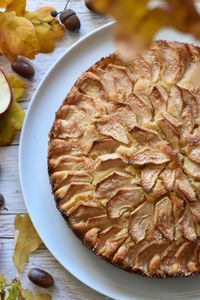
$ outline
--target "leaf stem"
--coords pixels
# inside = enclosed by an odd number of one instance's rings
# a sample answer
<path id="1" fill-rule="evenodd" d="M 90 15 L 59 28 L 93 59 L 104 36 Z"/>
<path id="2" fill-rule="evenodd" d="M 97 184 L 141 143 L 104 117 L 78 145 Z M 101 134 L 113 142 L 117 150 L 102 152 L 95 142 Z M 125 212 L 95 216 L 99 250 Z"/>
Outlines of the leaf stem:
<path id="1" fill-rule="evenodd" d="M 64 11 L 66 9 L 70 0 L 68 0 L 64 8 Z"/>

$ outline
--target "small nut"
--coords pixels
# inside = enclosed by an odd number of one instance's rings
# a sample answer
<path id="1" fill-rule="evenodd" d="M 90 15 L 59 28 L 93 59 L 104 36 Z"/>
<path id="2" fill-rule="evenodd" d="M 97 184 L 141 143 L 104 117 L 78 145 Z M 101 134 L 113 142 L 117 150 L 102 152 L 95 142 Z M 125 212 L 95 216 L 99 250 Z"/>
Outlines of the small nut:
<path id="1" fill-rule="evenodd" d="M 13 62 L 11 66 L 14 71 L 18 74 L 22 76 L 22 77 L 29 78 L 33 77 L 35 72 L 34 71 L 34 70 L 31 64 L 28 62 L 22 59 L 17 59 L 17 60 Z"/>
<path id="2" fill-rule="evenodd" d="M 35 284 L 41 287 L 46 288 L 51 287 L 53 285 L 54 281 L 52 276 L 47 272 L 43 270 L 36 268 L 31 268 L 28 274 L 28 278 Z"/>
<path id="3" fill-rule="evenodd" d="M 73 15 L 65 19 L 63 23 L 67 29 L 73 32 L 76 31 L 78 32 L 80 28 L 81 24 L 80 23 L 79 17 L 78 19 L 77 15 Z"/>

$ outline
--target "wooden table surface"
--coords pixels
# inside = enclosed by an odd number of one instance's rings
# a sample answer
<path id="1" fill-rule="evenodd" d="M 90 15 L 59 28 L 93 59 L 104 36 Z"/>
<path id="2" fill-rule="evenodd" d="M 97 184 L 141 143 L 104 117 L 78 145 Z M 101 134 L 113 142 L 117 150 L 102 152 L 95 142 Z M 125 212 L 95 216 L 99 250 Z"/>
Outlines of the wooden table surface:
<path id="1" fill-rule="evenodd" d="M 9 146 L 0 148 L 0 192 L 4 195 L 7 209 L 0 211 L 0 241 L 2 248 L 0 255 L 0 273 L 3 273 L 9 280 L 16 274 L 16 270 L 12 262 L 12 258 L 14 246 L 14 232 L 13 225 L 16 214 L 24 214 L 27 212 L 21 191 L 18 172 L 18 150 L 20 133 L 16 133 L 13 141 Z M 29 263 L 26 265 L 22 280 L 23 285 L 31 289 L 35 292 L 46 292 L 46 290 L 38 288 L 27 280 L 27 273 L 31 267 L 39 267 L 48 271 L 52 274 L 55 279 L 55 286 L 48 290 L 54 300 L 65 299 L 80 299 L 97 300 L 110 299 L 103 296 L 86 286 L 74 277 L 59 264 L 43 244 L 35 253 L 30 256 Z M 54 52 L 47 54 L 39 54 L 32 63 L 35 69 L 35 77 L 31 80 L 27 80 L 22 78 L 25 83 L 26 91 L 23 98 L 20 99 L 21 106 L 26 112 L 33 93 L 46 73 L 55 61 L 66 49 L 80 38 L 93 30 L 110 21 L 110 19 L 90 12 L 85 6 L 83 0 L 71 0 L 68 7 L 75 10 L 81 21 L 81 29 L 79 33 L 65 32 L 63 38 L 57 42 Z M 51 5 L 55 7 L 58 11 L 62 10 L 66 4 L 66 0 L 27 0 L 27 10 L 33 10 L 39 8 L 40 6 Z M 0 57 L 0 68 L 7 74 L 11 74 L 18 76 L 16 73 L 12 72 L 9 61 L 4 57 Z"/>

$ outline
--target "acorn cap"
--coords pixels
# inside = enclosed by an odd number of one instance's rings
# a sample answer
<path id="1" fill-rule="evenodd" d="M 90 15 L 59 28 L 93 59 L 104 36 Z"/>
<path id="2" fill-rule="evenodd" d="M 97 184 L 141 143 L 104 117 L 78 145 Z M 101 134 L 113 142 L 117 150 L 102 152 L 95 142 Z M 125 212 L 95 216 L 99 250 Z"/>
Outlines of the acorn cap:
<path id="1" fill-rule="evenodd" d="M 65 23 L 63 22 L 68 18 L 73 15 L 76 15 L 75 11 L 71 9 L 67 9 L 63 11 L 60 13 L 60 19 L 61 23 Z"/>

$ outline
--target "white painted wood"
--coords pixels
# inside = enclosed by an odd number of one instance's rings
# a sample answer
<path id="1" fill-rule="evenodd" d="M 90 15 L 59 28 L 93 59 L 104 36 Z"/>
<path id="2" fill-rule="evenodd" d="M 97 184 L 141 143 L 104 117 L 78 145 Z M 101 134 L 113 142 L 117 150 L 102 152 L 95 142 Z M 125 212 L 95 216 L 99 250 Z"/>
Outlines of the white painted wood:
<path id="1" fill-rule="evenodd" d="M 45 247 L 43 244 L 35 253 L 30 256 L 30 259 L 25 268 L 23 276 L 20 276 L 23 287 L 31 289 L 35 293 L 50 293 L 53 299 L 58 300 L 62 299 L 85 300 L 85 299 L 90 300 L 105 300 L 110 298 L 103 296 L 89 288 L 82 283 L 74 277 L 60 265 Z M 11 280 L 14 275 L 16 275 L 16 269 L 12 263 L 13 247 L 13 239 L 1 239 L 2 246 L 2 250 L 0 253 L 0 273 L 4 273 L 8 280 Z M 38 288 L 37 286 L 30 282 L 27 276 L 29 270 L 34 267 L 38 267 L 47 271 L 53 275 L 55 283 L 53 288 L 47 289 Z"/>
<path id="2" fill-rule="evenodd" d="M 12 262 L 12 258 L 14 246 L 14 236 L 13 223 L 16 214 L 22 214 L 26 213 L 26 209 L 21 192 L 18 174 L 18 149 L 20 133 L 16 133 L 13 141 L 9 147 L 0 147 L 0 191 L 5 197 L 7 210 L 0 211 L 0 241 L 2 248 L 0 252 L 0 273 L 4 273 L 9 280 L 16 274 L 16 270 Z M 27 274 L 30 268 L 37 267 L 47 270 L 52 274 L 55 280 L 55 287 L 48 290 L 54 300 L 66 299 L 73 300 L 105 300 L 110 298 L 101 295 L 86 286 L 74 277 L 59 264 L 43 244 L 36 252 L 30 256 L 30 260 L 25 269 L 22 279 L 23 286 L 31 289 L 35 292 L 47 292 L 35 286 L 27 280 Z M 81 37 L 98 27 L 110 21 L 110 18 L 97 15 L 89 11 L 84 4 L 84 0 L 71 0 L 69 4 L 69 8 L 74 8 L 81 21 L 81 29 L 79 33 L 66 32 L 61 40 L 56 42 L 56 47 L 53 53 L 47 54 L 41 54 L 37 55 L 36 59 L 32 61 L 35 71 L 35 76 L 32 80 L 22 79 L 25 85 L 26 91 L 20 102 L 22 108 L 26 111 L 31 98 L 42 78 L 52 65 L 66 49 Z M 66 0 L 27 0 L 27 10 L 34 10 L 41 6 L 48 5 L 52 5 L 59 11 L 64 8 Z M 0 68 L 7 74 L 11 74 L 18 77 L 11 69 L 9 61 L 4 57 L 0 55 Z"/>
<path id="3" fill-rule="evenodd" d="M 2 248 L 0 252 L 0 273 L 3 273 L 9 279 L 16 275 L 16 270 L 12 262 L 12 258 L 14 246 L 14 234 L 13 223 L 16 214 L 23 214 L 27 212 L 23 199 L 19 182 L 18 169 L 18 149 L 20 134 L 21 133 L 17 132 L 10 146 L 0 148 L 0 192 L 5 196 L 5 205 L 7 210 L 0 210 L 0 241 Z M 103 296 L 84 285 L 63 268 L 54 258 L 43 244 L 40 249 L 30 256 L 30 260 L 25 269 L 22 279 L 23 286 L 31 288 L 35 292 L 49 292 L 55 300 L 66 299 L 80 300 L 85 299 L 91 300 L 95 299 L 97 300 L 110 299 Z M 35 71 L 35 77 L 31 80 L 21 78 L 24 82 L 26 91 L 20 102 L 22 107 L 26 112 L 31 98 L 42 78 L 52 65 L 66 49 L 81 37 L 98 27 L 110 21 L 110 18 L 97 15 L 89 11 L 85 6 L 83 0 L 70 0 L 68 7 L 75 10 L 81 21 L 81 29 L 79 33 L 65 32 L 62 40 L 56 42 L 56 47 L 53 53 L 47 54 L 40 54 L 32 61 Z M 28 270 L 33 267 L 38 267 L 49 271 L 53 276 L 55 280 L 55 287 L 48 290 L 40 289 L 33 285 L 27 278 Z M 33 10 L 46 5 L 50 5 L 55 7 L 57 11 L 62 10 L 66 4 L 66 0 L 27 0 L 27 10 Z M 20 76 L 13 72 L 10 66 L 10 62 L 5 57 L 0 56 L 0 67 L 5 73 L 20 77 Z"/>

